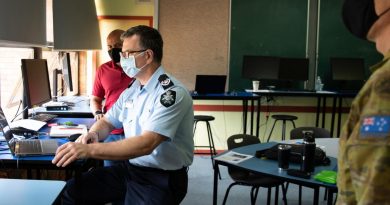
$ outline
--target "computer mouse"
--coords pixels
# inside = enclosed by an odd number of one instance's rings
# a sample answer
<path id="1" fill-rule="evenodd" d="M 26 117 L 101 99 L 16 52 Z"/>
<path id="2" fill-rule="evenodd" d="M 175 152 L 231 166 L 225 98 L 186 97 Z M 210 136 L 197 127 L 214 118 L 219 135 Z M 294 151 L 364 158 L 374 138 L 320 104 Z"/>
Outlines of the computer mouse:
<path id="1" fill-rule="evenodd" d="M 75 133 L 77 134 L 73 134 L 68 137 L 68 140 L 72 142 L 75 142 L 77 139 L 79 137 L 83 134 L 80 133 Z"/>

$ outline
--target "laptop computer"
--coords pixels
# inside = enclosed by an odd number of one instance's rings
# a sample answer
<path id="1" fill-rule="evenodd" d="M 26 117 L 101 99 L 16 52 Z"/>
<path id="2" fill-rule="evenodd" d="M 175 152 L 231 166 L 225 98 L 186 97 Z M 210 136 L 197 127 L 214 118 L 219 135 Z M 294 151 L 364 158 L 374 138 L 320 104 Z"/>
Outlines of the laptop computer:
<path id="1" fill-rule="evenodd" d="M 223 93 L 225 92 L 226 76 L 227 75 L 196 75 L 195 90 L 197 93 L 202 94 L 210 94 Z"/>
<path id="2" fill-rule="evenodd" d="M 11 129 L 6 119 L 3 111 L 0 106 L 0 131 L 2 132 L 5 139 L 9 147 L 12 154 L 16 156 L 40 155 L 54 155 L 58 147 L 58 141 L 53 139 L 44 140 L 34 139 L 23 139 L 23 137 L 13 134 Z"/>

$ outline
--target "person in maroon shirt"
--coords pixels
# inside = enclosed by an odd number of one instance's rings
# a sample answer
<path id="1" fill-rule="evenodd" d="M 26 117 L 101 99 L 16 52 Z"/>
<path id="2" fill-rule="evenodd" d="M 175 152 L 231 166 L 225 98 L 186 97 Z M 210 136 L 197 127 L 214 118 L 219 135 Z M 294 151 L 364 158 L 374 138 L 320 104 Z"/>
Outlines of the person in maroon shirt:
<path id="1" fill-rule="evenodd" d="M 108 52 L 112 60 L 101 65 L 98 69 L 96 73 L 94 82 L 93 89 L 90 101 L 90 106 L 96 120 L 101 119 L 104 115 L 114 104 L 120 95 L 129 85 L 132 80 L 129 76 L 124 73 L 120 65 L 120 53 L 122 49 L 122 41 L 120 38 L 121 34 L 125 31 L 117 29 L 110 32 L 107 38 L 107 42 Z M 115 129 L 105 141 L 106 142 L 116 141 L 124 138 L 123 129 Z M 105 160 L 104 162 L 104 166 L 111 166 L 118 162 Z M 103 99 L 105 102 L 103 106 Z"/>

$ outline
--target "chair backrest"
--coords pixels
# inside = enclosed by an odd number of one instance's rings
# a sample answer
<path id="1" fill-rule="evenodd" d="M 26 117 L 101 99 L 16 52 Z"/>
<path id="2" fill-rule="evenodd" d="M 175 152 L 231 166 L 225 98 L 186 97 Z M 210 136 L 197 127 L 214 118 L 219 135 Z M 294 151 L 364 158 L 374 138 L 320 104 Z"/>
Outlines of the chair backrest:
<path id="1" fill-rule="evenodd" d="M 227 145 L 229 150 L 239 147 L 248 145 L 260 143 L 260 139 L 255 136 L 244 134 L 238 134 L 230 136 L 227 140 Z"/>
<path id="2" fill-rule="evenodd" d="M 305 131 L 312 131 L 314 135 L 315 138 L 331 138 L 330 132 L 327 130 L 323 128 L 313 127 L 299 127 L 291 130 L 290 135 L 290 139 L 302 139 Z"/>
<path id="3" fill-rule="evenodd" d="M 237 134 L 230 136 L 227 140 L 227 145 L 229 150 L 240 147 L 248 145 L 260 143 L 260 141 L 258 137 L 250 135 L 244 134 Z M 238 169 L 236 169 L 232 167 L 228 167 L 228 172 L 232 179 L 235 180 L 241 180 L 245 179 L 249 176 L 249 172 Z"/>

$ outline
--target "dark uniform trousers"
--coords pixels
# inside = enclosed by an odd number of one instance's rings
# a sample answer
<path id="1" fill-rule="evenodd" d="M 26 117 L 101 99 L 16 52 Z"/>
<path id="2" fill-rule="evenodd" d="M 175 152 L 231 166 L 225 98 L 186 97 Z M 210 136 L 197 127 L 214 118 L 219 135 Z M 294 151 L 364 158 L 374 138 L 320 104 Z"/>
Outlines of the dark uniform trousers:
<path id="1" fill-rule="evenodd" d="M 62 204 L 103 204 L 111 202 L 122 202 L 126 205 L 155 205 L 159 204 L 164 205 L 171 205 L 179 204 L 184 198 L 187 192 L 188 182 L 187 167 L 177 170 L 164 170 L 153 168 L 136 166 L 126 162 L 125 163 L 116 165 L 109 167 L 101 167 L 90 171 L 83 174 L 77 182 L 77 189 L 75 178 L 68 181 L 62 196 Z"/>

